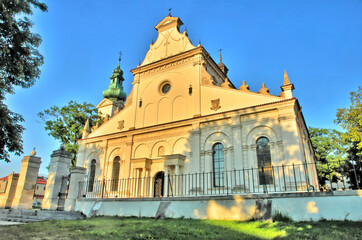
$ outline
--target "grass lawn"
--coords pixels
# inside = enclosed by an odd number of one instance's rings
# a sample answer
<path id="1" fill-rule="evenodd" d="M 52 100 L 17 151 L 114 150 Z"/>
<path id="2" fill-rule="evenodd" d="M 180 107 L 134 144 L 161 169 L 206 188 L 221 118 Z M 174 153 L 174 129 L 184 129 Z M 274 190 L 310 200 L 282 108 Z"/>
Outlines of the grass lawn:
<path id="1" fill-rule="evenodd" d="M 20 225 L 6 226 L 0 226 L 0 239 L 106 239 L 194 239 L 223 239 L 227 240 L 238 239 L 326 239 L 334 239 L 343 240 L 362 239 L 362 222 L 306 222 L 302 223 L 288 222 L 276 222 L 272 223 L 268 222 L 252 221 L 247 222 L 233 221 L 208 220 L 171 219 L 159 220 L 144 218 L 97 217 L 92 219 L 73 221 L 55 221 L 39 222 Z"/>

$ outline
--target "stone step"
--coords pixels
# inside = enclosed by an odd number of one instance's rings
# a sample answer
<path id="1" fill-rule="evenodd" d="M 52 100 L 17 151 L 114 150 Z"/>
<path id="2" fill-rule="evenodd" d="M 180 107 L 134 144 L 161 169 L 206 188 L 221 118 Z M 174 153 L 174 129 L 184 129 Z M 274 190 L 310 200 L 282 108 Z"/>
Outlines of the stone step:
<path id="1" fill-rule="evenodd" d="M 16 222 L 28 223 L 33 222 L 38 222 L 42 220 L 32 219 L 24 218 L 20 219 L 16 218 L 15 219 L 11 218 L 6 219 L 8 220 L 1 220 L 1 221 Z"/>
<path id="2" fill-rule="evenodd" d="M 78 212 L 53 211 L 41 210 L 12 210 L 14 209 L 6 210 L 2 209 L 1 211 L 0 209 L 0 220 L 3 221 L 27 222 L 41 221 L 52 220 L 73 220 L 84 219 L 85 217 L 82 213 Z"/>

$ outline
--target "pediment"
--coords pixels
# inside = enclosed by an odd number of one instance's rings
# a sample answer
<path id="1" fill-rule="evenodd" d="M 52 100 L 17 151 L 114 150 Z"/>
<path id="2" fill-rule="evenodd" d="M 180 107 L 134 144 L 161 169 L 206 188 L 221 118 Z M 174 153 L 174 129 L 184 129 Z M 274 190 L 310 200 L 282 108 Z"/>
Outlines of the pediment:
<path id="1" fill-rule="evenodd" d="M 108 106 L 113 104 L 114 103 L 110 100 L 105 98 L 95 107 L 99 108 L 97 109 Z"/>
<path id="2" fill-rule="evenodd" d="M 141 65 L 141 66 L 146 65 L 183 52 L 196 48 L 191 42 L 188 36 L 186 30 L 182 33 L 179 32 L 179 26 L 183 25 L 182 21 L 176 17 L 172 17 L 168 16 L 162 20 L 159 24 L 157 24 L 155 28 L 158 30 L 158 35 L 157 39 L 154 44 L 151 44 L 149 49 Z"/>

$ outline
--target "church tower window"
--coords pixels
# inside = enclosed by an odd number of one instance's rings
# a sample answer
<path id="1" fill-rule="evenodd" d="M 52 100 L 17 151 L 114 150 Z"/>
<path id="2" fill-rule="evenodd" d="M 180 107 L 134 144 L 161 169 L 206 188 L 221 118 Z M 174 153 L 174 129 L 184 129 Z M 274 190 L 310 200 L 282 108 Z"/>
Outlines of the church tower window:
<path id="1" fill-rule="evenodd" d="M 269 139 L 265 137 L 261 137 L 256 140 L 257 149 L 257 159 L 258 163 L 259 179 L 261 185 L 270 184 L 272 184 L 273 180 L 272 177 L 271 158 L 271 154 L 270 150 Z"/>
<path id="2" fill-rule="evenodd" d="M 91 192 L 93 192 L 94 182 L 95 177 L 96 165 L 96 161 L 94 158 L 91 162 L 90 168 L 89 179 L 88 191 Z"/>
<path id="3" fill-rule="evenodd" d="M 118 156 L 114 158 L 113 163 L 112 170 L 111 191 L 116 191 L 118 188 L 119 175 L 120 165 L 120 157 Z"/>
<path id="4" fill-rule="evenodd" d="M 221 143 L 217 143 L 213 145 L 213 161 L 214 183 L 214 187 L 220 187 L 224 186 L 224 157 L 223 146 Z"/>

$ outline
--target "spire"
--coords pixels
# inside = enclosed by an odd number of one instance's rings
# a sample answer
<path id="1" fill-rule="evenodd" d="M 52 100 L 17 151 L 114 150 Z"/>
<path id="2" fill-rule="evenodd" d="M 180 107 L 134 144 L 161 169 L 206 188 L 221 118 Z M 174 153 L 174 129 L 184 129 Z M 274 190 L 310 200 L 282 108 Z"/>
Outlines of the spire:
<path id="1" fill-rule="evenodd" d="M 113 73 L 110 78 L 111 82 L 108 88 L 109 89 L 104 90 L 103 93 L 103 97 L 108 99 L 112 101 L 118 101 L 120 100 L 125 101 L 126 99 L 126 94 L 123 90 L 122 82 L 124 81 L 123 74 L 123 72 L 120 67 L 121 57 L 121 52 L 118 60 L 118 64 L 117 68 L 113 70 Z"/>
<path id="2" fill-rule="evenodd" d="M 83 139 L 87 137 L 91 132 L 89 121 L 89 118 L 87 118 L 86 122 L 82 131 L 82 137 Z"/>
<path id="3" fill-rule="evenodd" d="M 227 76 L 228 70 L 228 69 L 222 61 L 222 50 L 224 49 L 219 49 L 220 55 L 220 63 L 219 61 L 218 65 L 221 70 L 225 75 L 226 76 Z"/>
<path id="4" fill-rule="evenodd" d="M 282 97 L 286 98 L 286 99 L 290 98 L 294 98 L 293 97 L 292 91 L 294 90 L 294 85 L 290 83 L 289 77 L 288 76 L 286 70 L 284 70 L 284 74 L 283 85 L 281 87 L 282 91 L 280 95 Z"/>
<path id="5" fill-rule="evenodd" d="M 287 74 L 286 70 L 284 70 L 284 78 L 283 85 L 287 85 L 290 84 L 289 78 Z"/>

